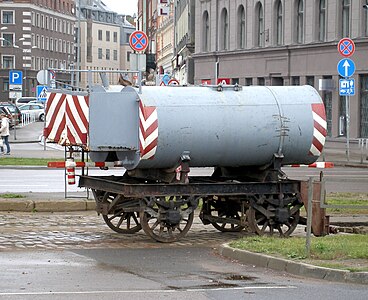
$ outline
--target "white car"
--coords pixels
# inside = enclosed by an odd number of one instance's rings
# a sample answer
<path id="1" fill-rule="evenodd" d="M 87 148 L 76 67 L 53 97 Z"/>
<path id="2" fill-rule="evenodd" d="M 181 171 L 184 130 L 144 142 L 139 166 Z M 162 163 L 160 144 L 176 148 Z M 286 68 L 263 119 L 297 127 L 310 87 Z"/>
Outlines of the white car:
<path id="1" fill-rule="evenodd" d="M 45 119 L 45 114 L 44 105 L 40 103 L 34 103 L 30 104 L 26 104 L 19 107 L 19 111 L 20 110 L 22 114 L 29 114 L 32 118 L 34 115 L 35 120 L 40 121 L 44 121 Z"/>
<path id="2" fill-rule="evenodd" d="M 15 105 L 19 107 L 20 106 L 30 103 L 32 101 L 37 101 L 37 97 L 21 97 L 15 100 Z"/>

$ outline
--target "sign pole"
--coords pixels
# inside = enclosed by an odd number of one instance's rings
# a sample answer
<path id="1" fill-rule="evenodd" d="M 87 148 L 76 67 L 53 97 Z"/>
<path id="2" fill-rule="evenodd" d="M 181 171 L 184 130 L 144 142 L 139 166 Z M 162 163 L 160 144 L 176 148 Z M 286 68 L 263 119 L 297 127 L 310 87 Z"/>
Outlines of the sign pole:
<path id="1" fill-rule="evenodd" d="M 338 51 L 345 59 L 341 60 L 338 64 L 338 71 L 339 75 L 343 77 L 345 80 L 340 80 L 339 91 L 340 96 L 345 95 L 346 117 L 346 150 L 347 160 L 349 163 L 350 157 L 350 96 L 355 95 L 355 80 L 349 77 L 352 77 L 355 71 L 355 65 L 353 61 L 347 58 L 354 54 L 355 50 L 355 43 L 349 38 L 342 38 L 338 44 Z"/>
<path id="2" fill-rule="evenodd" d="M 350 101 L 349 101 L 350 96 L 346 96 L 345 98 L 346 104 L 346 148 L 347 160 L 349 163 L 350 155 L 350 118 Z"/>

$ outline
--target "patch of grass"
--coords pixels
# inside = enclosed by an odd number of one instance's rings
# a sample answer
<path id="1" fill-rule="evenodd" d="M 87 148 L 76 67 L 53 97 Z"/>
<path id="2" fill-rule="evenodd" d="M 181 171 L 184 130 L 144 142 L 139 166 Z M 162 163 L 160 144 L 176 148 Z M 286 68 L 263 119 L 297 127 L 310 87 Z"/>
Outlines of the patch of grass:
<path id="1" fill-rule="evenodd" d="M 329 193 L 326 197 L 326 204 L 331 205 L 335 205 L 364 206 L 368 206 L 368 193 Z M 342 208 L 328 208 L 327 211 L 328 214 L 368 214 L 368 209 Z"/>
<path id="2" fill-rule="evenodd" d="M 27 158 L 7 157 L 1 157 L 0 160 L 0 165 L 20 166 L 47 166 L 47 163 L 51 161 L 64 161 L 64 159 L 59 159 L 61 158 L 56 159 L 50 158 Z"/>
<path id="3" fill-rule="evenodd" d="M 246 237 L 231 243 L 230 246 L 239 249 L 281 257 L 293 260 L 297 260 L 318 265 L 325 264 L 336 264 L 346 269 L 350 268 L 368 271 L 368 235 L 334 235 L 336 236 L 313 237 L 311 241 L 311 256 L 307 260 L 305 249 L 305 238 L 301 237 L 293 237 L 287 238 L 256 236 Z M 364 260 L 364 266 L 358 268 L 351 263 L 355 260 Z"/>
<path id="4" fill-rule="evenodd" d="M 26 198 L 26 196 L 18 194 L 14 194 L 10 193 L 9 194 L 5 193 L 6 194 L 0 194 L 0 198 L 8 198 L 12 199 L 21 198 Z"/>

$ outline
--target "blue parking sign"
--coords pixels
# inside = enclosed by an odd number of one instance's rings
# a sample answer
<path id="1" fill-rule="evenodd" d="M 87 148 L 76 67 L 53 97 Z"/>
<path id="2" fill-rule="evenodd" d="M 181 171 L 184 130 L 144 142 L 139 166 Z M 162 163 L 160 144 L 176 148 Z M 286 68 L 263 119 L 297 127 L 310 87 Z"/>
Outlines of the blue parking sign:
<path id="1" fill-rule="evenodd" d="M 9 71 L 9 84 L 12 85 L 22 85 L 23 76 L 21 71 L 11 70 L 13 71 Z"/>

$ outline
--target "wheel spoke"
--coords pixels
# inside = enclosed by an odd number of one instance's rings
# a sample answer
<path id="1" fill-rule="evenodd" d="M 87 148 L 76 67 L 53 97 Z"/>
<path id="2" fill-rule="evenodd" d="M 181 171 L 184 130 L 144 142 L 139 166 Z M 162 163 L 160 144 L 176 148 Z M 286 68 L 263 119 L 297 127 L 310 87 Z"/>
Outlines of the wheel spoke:
<path id="1" fill-rule="evenodd" d="M 127 199 L 120 195 L 106 192 L 102 198 L 102 202 L 109 204 L 108 215 L 102 215 L 105 222 L 110 228 L 116 232 L 124 234 L 132 234 L 138 232 L 142 228 L 137 218 L 139 212 L 124 212 L 124 205 L 125 201 L 128 201 L 130 205 L 136 204 L 138 208 L 138 199 Z M 135 221 L 135 226 L 132 226 L 131 221 L 132 217 Z"/>
<path id="2" fill-rule="evenodd" d="M 163 242 L 173 242 L 178 240 L 186 234 L 192 225 L 194 214 L 193 210 L 190 206 L 190 201 L 187 201 L 185 197 L 179 196 L 166 197 L 165 201 L 156 199 L 153 203 L 149 203 L 144 212 L 140 214 L 140 222 L 145 233 L 156 241 Z M 151 211 L 154 209 L 156 213 L 155 215 L 156 221 L 152 226 L 150 221 L 153 219 Z M 180 221 L 179 218 L 179 213 L 180 215 Z"/>
<path id="3" fill-rule="evenodd" d="M 262 204 L 263 210 L 262 210 L 251 207 L 247 210 L 248 221 L 249 225 L 253 232 L 259 235 L 262 235 L 268 232 L 270 236 L 276 233 L 283 237 L 289 236 L 295 229 L 298 224 L 299 220 L 299 209 L 300 205 L 298 204 L 289 206 L 289 217 L 285 222 L 280 222 L 277 218 L 277 216 L 273 216 L 275 211 L 277 207 L 268 203 Z M 270 213 L 272 217 L 269 219 L 262 212 L 260 212 L 264 210 Z M 266 230 L 269 229 L 269 231 Z"/>

